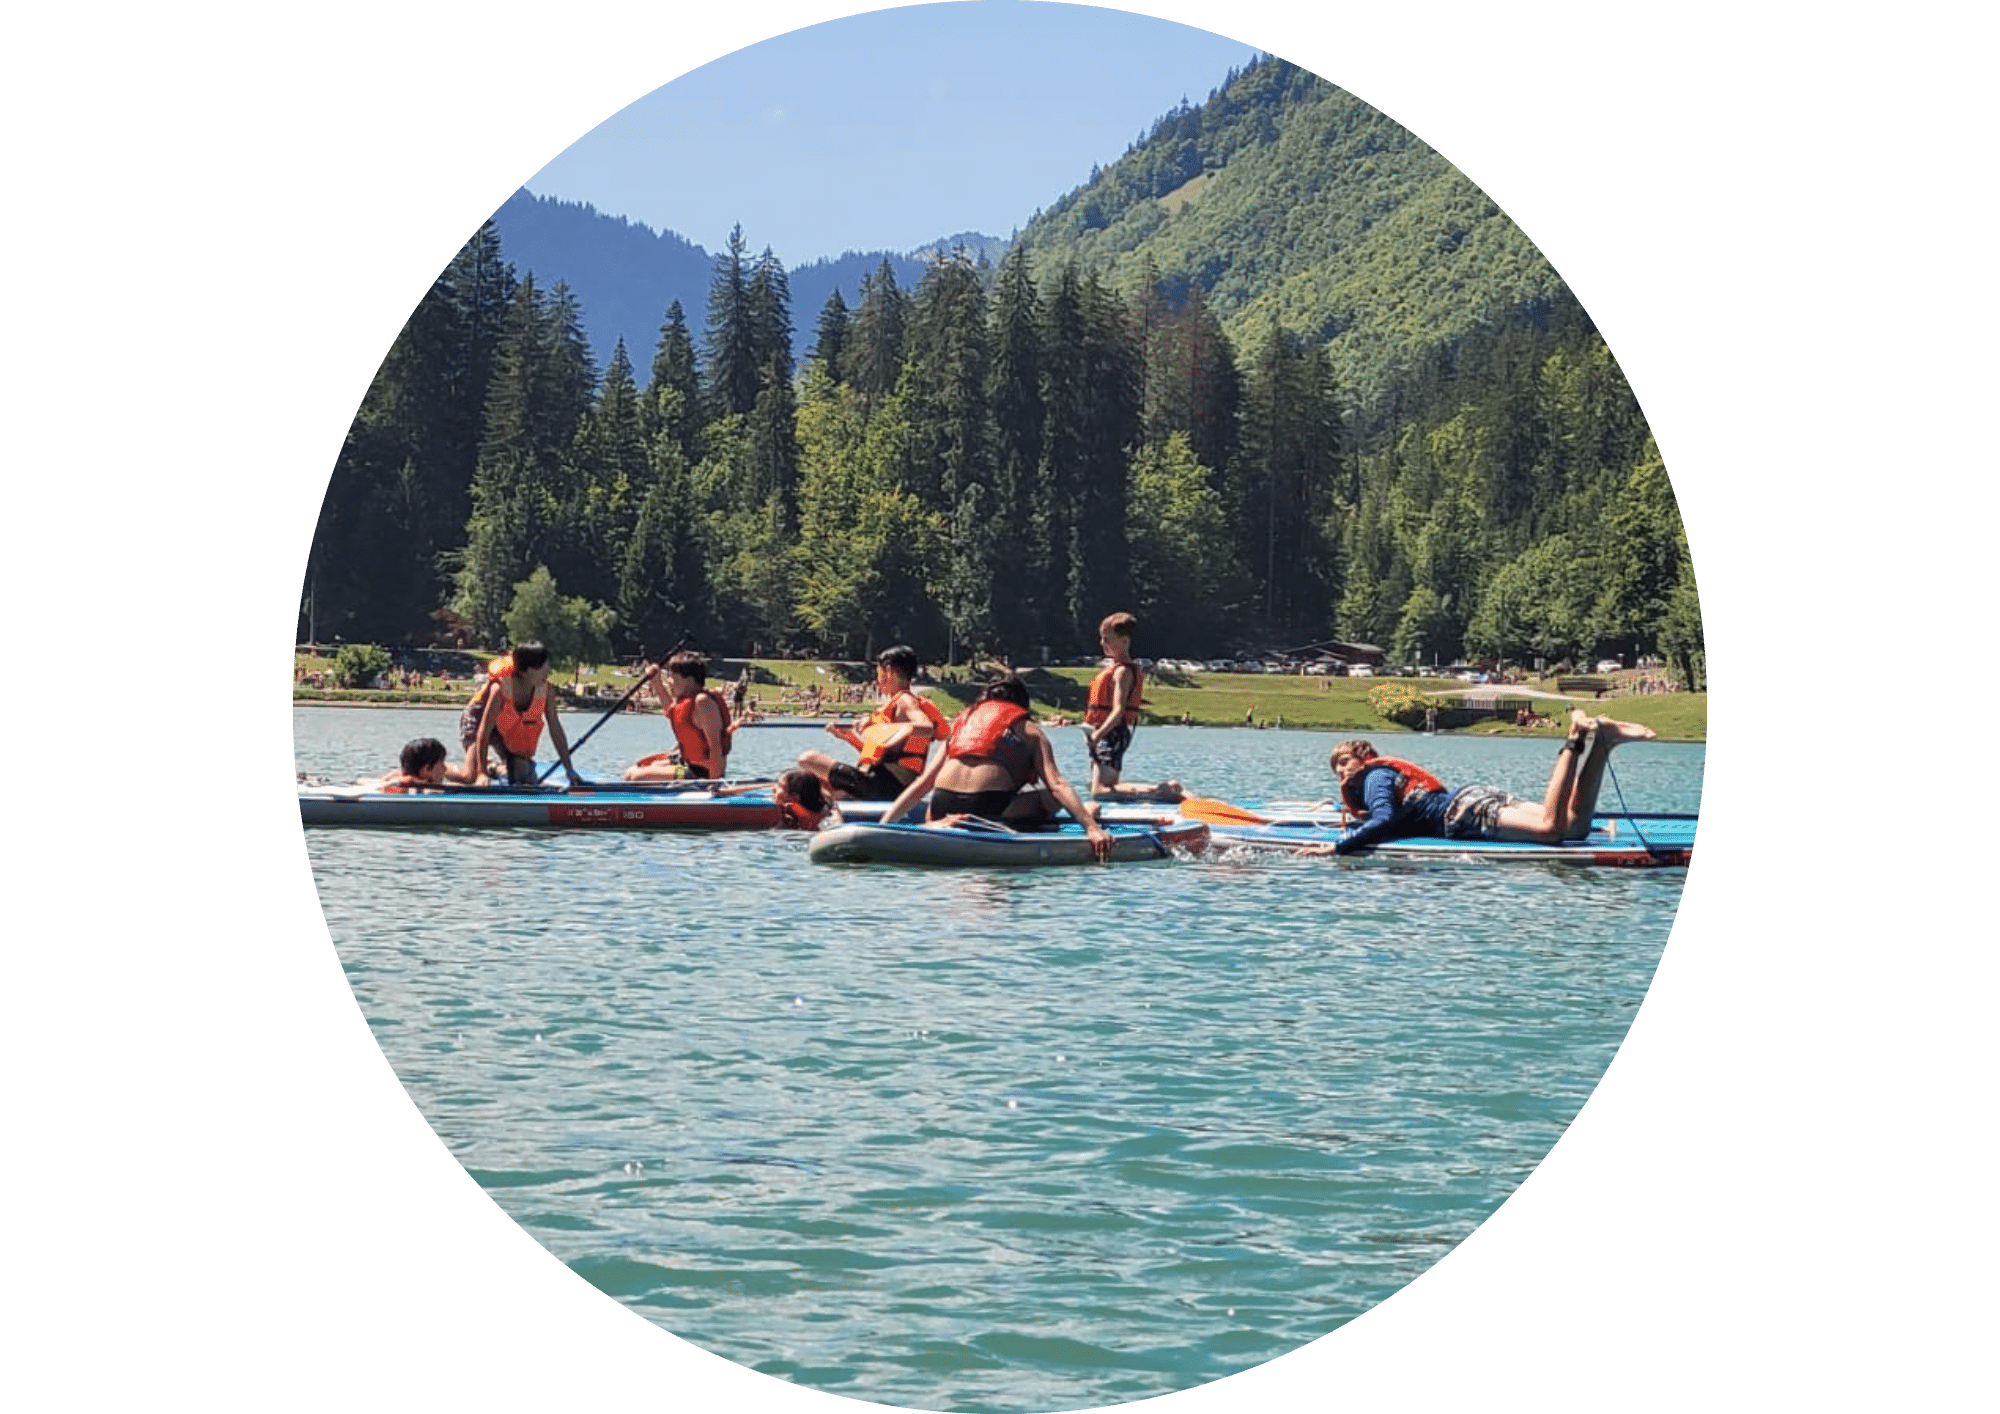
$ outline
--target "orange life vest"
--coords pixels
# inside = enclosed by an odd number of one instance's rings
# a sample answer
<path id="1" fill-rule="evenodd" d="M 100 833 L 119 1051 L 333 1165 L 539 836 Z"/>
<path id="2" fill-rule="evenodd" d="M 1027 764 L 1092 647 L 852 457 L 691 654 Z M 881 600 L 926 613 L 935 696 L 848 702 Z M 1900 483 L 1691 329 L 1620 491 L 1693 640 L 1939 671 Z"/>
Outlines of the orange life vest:
<path id="1" fill-rule="evenodd" d="M 532 758 L 539 744 L 546 714 L 548 688 L 546 682 L 536 689 L 526 709 L 516 707 L 511 680 L 516 669 L 510 655 L 493 660 L 489 665 L 489 689 L 497 688 L 489 702 L 489 708 L 493 713 L 491 733 L 515 756 Z"/>
<path id="2" fill-rule="evenodd" d="M 1121 668 L 1129 667 L 1133 675 L 1123 711 L 1123 723 L 1128 726 L 1138 722 L 1144 676 L 1143 671 L 1134 663 L 1114 663 L 1101 671 L 1091 684 L 1084 720 L 1087 725 L 1096 726 L 1109 718 L 1118 673 Z"/>
<path id="3" fill-rule="evenodd" d="M 1361 770 L 1352 775 L 1341 787 L 1343 802 L 1349 811 L 1357 815 L 1367 813 L 1367 808 L 1362 796 L 1362 786 L 1367 772 L 1379 766 L 1389 768 L 1396 773 L 1395 796 L 1399 803 L 1412 792 L 1441 792 L 1447 789 L 1443 782 L 1423 768 L 1403 760 L 1378 755 L 1368 758 Z"/>
<path id="4" fill-rule="evenodd" d="M 818 830 L 827 812 L 824 808 L 817 812 L 811 811 L 796 799 L 788 799 L 783 806 L 785 821 L 789 827 L 810 831 Z"/>
<path id="5" fill-rule="evenodd" d="M 426 781 L 421 776 L 414 776 L 403 773 L 399 770 L 395 775 L 384 778 L 378 788 L 383 793 L 405 793 L 432 788 L 434 783 Z"/>
<path id="6" fill-rule="evenodd" d="M 673 702 L 666 713 L 684 763 L 704 770 L 708 779 L 721 779 L 724 774 L 728 752 L 732 747 L 734 726 L 728 704 L 717 691 L 705 687 Z M 694 723 L 693 716 L 697 704 L 705 697 L 714 701 L 723 722 L 721 758 L 712 760 L 708 756 L 709 747 L 705 735 Z"/>
<path id="7" fill-rule="evenodd" d="M 950 722 L 935 706 L 922 696 L 907 691 L 894 697 L 870 716 L 861 729 L 862 745 L 859 763 L 864 769 L 880 762 L 913 775 L 923 770 L 931 742 L 950 731 Z M 892 715 L 903 696 L 916 703 L 926 718 L 924 723 L 910 724 Z M 891 751 L 885 745 L 886 739 L 903 726 L 910 726 L 909 734 Z"/>
<path id="8" fill-rule="evenodd" d="M 1013 732 L 1014 725 L 1028 717 L 1027 710 L 1013 703 L 997 700 L 982 700 L 967 708 L 952 725 L 946 748 L 946 758 L 980 757 L 993 760 L 1005 768 L 1018 787 L 1032 783 L 1039 776 L 1039 763 L 1033 743 Z"/>

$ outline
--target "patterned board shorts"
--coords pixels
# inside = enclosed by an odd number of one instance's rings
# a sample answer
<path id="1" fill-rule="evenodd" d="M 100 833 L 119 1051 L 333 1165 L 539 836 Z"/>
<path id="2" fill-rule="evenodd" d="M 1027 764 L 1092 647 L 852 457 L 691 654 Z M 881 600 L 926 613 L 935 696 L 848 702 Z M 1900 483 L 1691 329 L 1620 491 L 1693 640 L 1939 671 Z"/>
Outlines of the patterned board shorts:
<path id="1" fill-rule="evenodd" d="M 1444 837 L 1454 839 L 1493 839 L 1497 837 L 1500 813 L 1504 808 L 1521 803 L 1519 799 L 1499 787 L 1475 785 L 1463 788 L 1453 800 L 1446 814 L 1444 825 Z"/>
<path id="2" fill-rule="evenodd" d="M 1127 724 L 1121 723 L 1112 727 L 1096 740 L 1090 743 L 1088 749 L 1090 758 L 1095 764 L 1113 771 L 1122 770 L 1122 762 L 1132 740 L 1132 727 Z"/>

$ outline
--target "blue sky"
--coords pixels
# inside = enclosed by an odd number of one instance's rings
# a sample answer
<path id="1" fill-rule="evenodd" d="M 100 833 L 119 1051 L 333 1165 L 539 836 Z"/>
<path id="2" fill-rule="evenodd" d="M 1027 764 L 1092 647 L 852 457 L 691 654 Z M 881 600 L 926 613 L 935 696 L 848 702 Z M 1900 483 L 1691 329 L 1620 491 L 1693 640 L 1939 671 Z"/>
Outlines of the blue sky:
<path id="1" fill-rule="evenodd" d="M 605 120 L 523 183 L 538 195 L 578 200 L 717 250 L 738 221 L 753 252 L 768 245 L 790 266 L 852 250 L 905 249 L 965 230 L 1007 237 L 1039 208 L 1087 179 L 1093 163 L 1110 163 L 1183 96 L 1196 105 L 1257 52 L 1253 46 L 1153 17 L 1078 5 L 969 0 L 874 12 L 819 24 L 752 45 L 675 79 Z"/>

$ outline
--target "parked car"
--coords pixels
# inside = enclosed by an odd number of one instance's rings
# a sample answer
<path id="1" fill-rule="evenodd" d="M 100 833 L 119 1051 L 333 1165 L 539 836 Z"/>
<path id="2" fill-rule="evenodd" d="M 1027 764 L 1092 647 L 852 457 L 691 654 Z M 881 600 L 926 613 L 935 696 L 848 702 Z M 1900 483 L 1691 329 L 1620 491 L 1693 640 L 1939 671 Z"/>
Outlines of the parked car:
<path id="1" fill-rule="evenodd" d="M 1595 672 L 1602 674 L 1620 671 L 1623 663 L 1616 659 L 1606 658 L 1598 661 L 1595 666 Z"/>
<path id="2" fill-rule="evenodd" d="M 1369 664 L 1349 664 L 1346 674 L 1351 677 L 1366 677 L 1374 675 L 1374 670 Z"/>

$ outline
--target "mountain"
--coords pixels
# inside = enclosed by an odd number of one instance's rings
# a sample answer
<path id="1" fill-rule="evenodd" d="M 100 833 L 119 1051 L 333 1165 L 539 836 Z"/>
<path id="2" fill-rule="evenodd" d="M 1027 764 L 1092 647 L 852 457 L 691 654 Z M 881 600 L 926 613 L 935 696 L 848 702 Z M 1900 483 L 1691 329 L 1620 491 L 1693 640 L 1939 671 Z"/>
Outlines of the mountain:
<path id="1" fill-rule="evenodd" d="M 1385 396 L 1402 371 L 1418 368 L 1467 339 L 1519 318 L 1546 322 L 1549 304 L 1565 296 L 1561 279 L 1507 215 L 1436 151 L 1369 105 L 1303 69 L 1267 56 L 1232 74 L 1199 108 L 1182 103 L 1121 157 L 1032 218 L 1017 236 L 1038 275 L 1070 259 L 1105 274 L 1116 289 L 1136 290 L 1150 271 L 1164 296 L 1177 302 L 1196 284 L 1238 348 L 1246 347 L 1273 323 L 1326 348 L 1336 379 L 1355 406 L 1366 411 Z"/>
<path id="2" fill-rule="evenodd" d="M 581 304 L 586 333 L 598 368 L 603 370 L 621 336 L 633 365 L 644 370 L 650 363 L 666 309 L 676 299 L 698 338 L 705 318 L 715 257 L 683 236 L 599 212 L 591 204 L 538 196 L 522 188 L 493 215 L 505 256 L 520 275 L 532 272 L 542 289 L 565 282 Z M 968 232 L 942 238 L 910 252 L 846 252 L 837 257 L 823 257 L 788 271 L 796 360 L 802 361 L 811 344 L 818 313 L 837 287 L 851 309 L 859 303 L 861 278 L 888 259 L 900 286 L 914 288 L 934 251 L 964 247 L 979 257 L 996 262 L 1007 243 L 999 238 Z"/>

